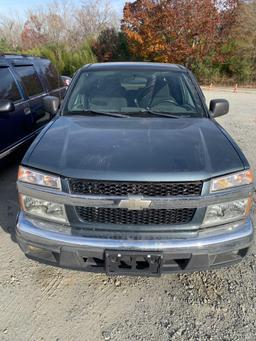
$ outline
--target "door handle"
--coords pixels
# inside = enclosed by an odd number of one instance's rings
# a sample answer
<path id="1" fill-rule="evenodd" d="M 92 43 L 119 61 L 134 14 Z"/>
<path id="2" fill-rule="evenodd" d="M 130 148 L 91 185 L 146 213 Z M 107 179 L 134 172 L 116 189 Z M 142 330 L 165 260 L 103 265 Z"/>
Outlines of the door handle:
<path id="1" fill-rule="evenodd" d="M 27 115 L 31 114 L 31 111 L 29 107 L 25 108 L 24 111 L 25 115 Z"/>

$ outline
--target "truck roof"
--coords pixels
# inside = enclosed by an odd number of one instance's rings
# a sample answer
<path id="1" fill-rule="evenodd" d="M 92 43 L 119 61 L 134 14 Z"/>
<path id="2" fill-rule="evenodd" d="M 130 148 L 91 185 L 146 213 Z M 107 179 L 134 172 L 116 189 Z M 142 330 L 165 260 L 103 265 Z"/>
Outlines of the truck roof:
<path id="1" fill-rule="evenodd" d="M 0 59 L 46 59 L 43 57 L 30 55 L 24 54 L 8 53 L 0 53 Z"/>
<path id="2" fill-rule="evenodd" d="M 17 63 L 21 64 L 20 63 L 24 64 L 31 63 L 42 60 L 47 59 L 47 58 L 35 56 L 28 55 L 14 54 L 13 53 L 7 54 L 1 54 L 0 52 L 0 65 L 3 66 L 10 66 L 10 64 Z"/>
<path id="3" fill-rule="evenodd" d="M 112 70 L 128 69 L 149 70 L 156 69 L 159 70 L 166 70 L 183 71 L 187 71 L 187 68 L 181 65 L 177 64 L 164 63 L 144 62 L 108 62 L 106 63 L 99 63 L 89 64 L 85 65 L 82 69 L 99 70 Z"/>

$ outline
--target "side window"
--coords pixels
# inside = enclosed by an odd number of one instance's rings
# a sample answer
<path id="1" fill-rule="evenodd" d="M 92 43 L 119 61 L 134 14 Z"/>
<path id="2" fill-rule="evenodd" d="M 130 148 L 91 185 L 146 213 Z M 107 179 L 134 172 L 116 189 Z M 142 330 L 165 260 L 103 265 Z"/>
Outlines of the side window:
<path id="1" fill-rule="evenodd" d="M 48 60 L 42 60 L 42 66 L 43 72 L 46 78 L 50 88 L 49 90 L 54 90 L 59 88 L 62 86 L 62 82 L 57 71 L 50 61 Z"/>
<path id="2" fill-rule="evenodd" d="M 18 74 L 19 75 L 24 86 L 26 92 L 29 97 L 30 97 L 43 93 L 43 88 L 39 78 L 33 66 L 16 66 L 15 69 Z"/>
<path id="3" fill-rule="evenodd" d="M 20 100 L 21 98 L 21 96 L 18 89 L 14 79 L 9 69 L 10 68 L 5 67 L 4 68 L 0 68 L 0 80 L 1 78 L 0 87 L 0 99 L 6 99 L 10 100 L 14 102 Z"/>

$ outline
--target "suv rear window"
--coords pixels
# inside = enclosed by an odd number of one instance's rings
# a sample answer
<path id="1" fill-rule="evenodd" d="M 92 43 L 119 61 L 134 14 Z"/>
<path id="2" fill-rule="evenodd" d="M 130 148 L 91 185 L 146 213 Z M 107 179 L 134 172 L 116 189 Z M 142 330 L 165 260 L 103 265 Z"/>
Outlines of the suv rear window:
<path id="1" fill-rule="evenodd" d="M 9 69 L 4 67 L 5 68 L 0 68 L 0 80 L 1 78 L 0 87 L 0 99 L 7 99 L 15 102 L 16 101 L 20 100 L 21 98 L 20 94 L 14 79 Z"/>
<path id="2" fill-rule="evenodd" d="M 16 66 L 15 69 L 16 71 L 19 75 L 24 86 L 27 95 L 30 97 L 43 93 L 44 90 L 36 72 L 33 66 Z"/>
<path id="3" fill-rule="evenodd" d="M 49 60 L 42 60 L 40 63 L 44 74 L 48 82 L 50 89 L 50 90 L 54 90 L 60 88 L 60 84 L 62 84 L 58 73 L 54 66 L 52 64 Z"/>

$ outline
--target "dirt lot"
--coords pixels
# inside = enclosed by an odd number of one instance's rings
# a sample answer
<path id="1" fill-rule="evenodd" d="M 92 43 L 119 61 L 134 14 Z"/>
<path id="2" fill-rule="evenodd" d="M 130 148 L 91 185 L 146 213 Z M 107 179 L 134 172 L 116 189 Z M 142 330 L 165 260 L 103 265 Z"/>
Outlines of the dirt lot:
<path id="1" fill-rule="evenodd" d="M 256 246 L 252 248 L 251 255 L 242 263 L 230 269 L 211 272 L 186 275 L 166 275 L 158 279 L 152 278 L 121 278 L 111 279 L 105 276 L 58 269 L 36 263 L 25 258 L 12 238 L 12 233 L 18 206 L 15 185 L 15 179 L 19 160 L 15 160 L 0 174 L 0 340 L 110 340 L 155 340 L 231 340 L 256 341 L 256 321 L 255 317 L 256 305 Z M 256 91 L 246 90 L 235 94 L 225 89 L 206 91 L 207 98 L 219 98 L 224 97 L 230 100 L 232 113 L 218 120 L 234 137 L 246 154 L 255 171 L 256 168 Z"/>

